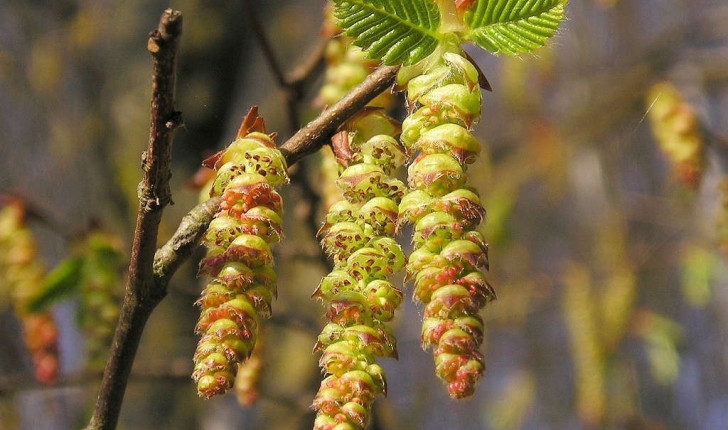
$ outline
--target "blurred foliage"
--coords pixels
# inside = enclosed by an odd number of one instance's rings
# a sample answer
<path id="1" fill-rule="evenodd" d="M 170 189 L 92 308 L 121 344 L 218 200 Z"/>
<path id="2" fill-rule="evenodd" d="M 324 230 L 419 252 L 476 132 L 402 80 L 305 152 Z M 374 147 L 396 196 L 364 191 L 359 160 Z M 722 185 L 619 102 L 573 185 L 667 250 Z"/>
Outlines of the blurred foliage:
<path id="1" fill-rule="evenodd" d="M 700 130 L 698 121 L 692 108 L 682 98 L 675 87 L 670 82 L 664 81 L 653 85 L 647 93 L 648 113 L 652 127 L 653 133 L 659 145 L 673 165 L 679 179 L 688 186 L 695 188 L 699 187 L 706 164 L 704 139 Z"/>
<path id="2" fill-rule="evenodd" d="M 70 255 L 56 265 L 49 273 L 29 304 L 29 308 L 36 311 L 46 310 L 55 303 L 70 296 L 78 298 L 76 319 L 84 337 L 85 344 L 86 366 L 89 370 L 99 372 L 103 370 L 118 318 L 124 279 L 123 274 L 125 259 L 119 238 L 97 230 L 82 233 L 80 240 L 72 245 Z"/>
<path id="3" fill-rule="evenodd" d="M 728 243 L 725 144 L 728 133 L 727 8 L 723 0 L 570 0 L 567 20 L 548 49 L 535 58 L 498 58 L 472 52 L 495 92 L 483 94 L 484 111 L 476 131 L 490 157 L 468 170 L 489 214 L 483 232 L 490 244 L 491 274 L 499 298 L 482 312 L 487 328 L 485 356 L 489 367 L 473 400 L 461 404 L 448 400 L 432 371 L 431 358 L 419 349 L 419 308 L 408 302 L 395 322 L 400 360 L 383 362 L 389 380 L 388 397 L 376 403 L 373 429 L 454 429 L 567 428 L 692 429 L 721 428 L 728 420 L 728 271 L 719 247 Z M 15 191 L 53 216 L 63 228 L 38 222 L 39 261 L 52 268 L 74 251 L 66 238 L 100 218 L 129 249 L 140 172 L 139 155 L 147 144 L 150 64 L 145 41 L 164 7 L 180 8 L 185 16 L 177 94 L 186 125 L 175 136 L 174 205 L 167 211 L 159 240 L 165 240 L 198 197 L 183 186 L 206 155 L 231 140 L 244 113 L 257 103 L 269 129 L 288 136 L 284 96 L 267 67 L 252 34 L 244 2 L 200 0 L 125 2 L 78 0 L 47 2 L 9 0 L 0 7 L 0 192 Z M 310 428 L 313 417 L 309 408 L 320 377 L 312 347 L 323 323 L 319 304 L 309 297 L 326 271 L 312 230 L 302 217 L 311 205 L 299 184 L 281 190 L 287 203 L 283 243 L 278 248 L 279 297 L 265 331 L 264 369 L 255 406 L 242 410 L 233 395 L 209 401 L 196 398 L 190 375 L 196 313 L 193 304 L 202 286 L 195 277 L 196 262 L 184 266 L 172 281 L 170 294 L 150 319 L 123 408 L 120 428 L 147 429 Z M 8 428 L 79 429 L 93 402 L 98 375 L 84 371 L 83 339 L 73 317 L 79 301 L 63 300 L 50 309 L 59 322 L 61 378 L 55 388 L 37 390 L 16 339 L 19 328 L 4 307 L 0 340 L 0 415 Z M 284 2 L 254 2 L 280 62 L 287 72 L 301 64 L 320 44 L 323 1 L 293 0 Z M 669 101 L 666 86 L 658 98 L 649 90 L 658 82 L 669 82 L 680 98 L 661 118 L 683 120 L 665 136 L 683 138 L 686 131 L 701 133 L 701 185 L 689 191 L 670 176 L 671 166 L 651 132 L 660 102 Z M 312 87 L 299 107 L 305 119 L 321 110 L 307 104 L 319 91 Z M 316 165 L 308 159 L 295 168 L 315 172 Z"/>
<path id="4" fill-rule="evenodd" d="M 39 260 L 36 239 L 27 222 L 30 214 L 24 202 L 17 198 L 9 196 L 0 196 L 0 200 L 3 204 L 0 210 L 0 311 L 4 312 L 11 308 L 20 325 L 20 337 L 32 364 L 35 378 L 40 384 L 51 384 L 56 381 L 59 371 L 58 346 L 58 329 L 53 315 L 46 309 L 34 309 L 32 303 L 42 292 L 42 285 L 46 276 L 45 268 Z"/>

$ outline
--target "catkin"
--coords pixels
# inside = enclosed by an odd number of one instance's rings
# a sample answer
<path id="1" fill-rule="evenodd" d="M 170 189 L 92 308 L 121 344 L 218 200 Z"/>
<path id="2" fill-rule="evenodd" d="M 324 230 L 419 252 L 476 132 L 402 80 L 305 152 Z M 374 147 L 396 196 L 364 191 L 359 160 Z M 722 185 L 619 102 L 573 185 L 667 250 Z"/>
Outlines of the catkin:
<path id="1" fill-rule="evenodd" d="M 247 115 L 237 139 L 227 148 L 206 161 L 206 165 L 218 171 L 209 194 L 221 197 L 220 210 L 210 224 L 202 240 L 208 249 L 206 257 L 200 263 L 200 273 L 211 277 L 198 302 L 202 312 L 195 330 L 201 337 L 193 358 L 195 364 L 192 377 L 197 384 L 198 394 L 207 397 L 224 393 L 232 387 L 240 363 L 250 356 L 255 346 L 261 319 L 270 317 L 272 302 L 276 295 L 276 275 L 273 269 L 273 255 L 269 244 L 280 240 L 282 233 L 282 198 L 274 189 L 288 181 L 285 159 L 265 130 L 262 120 L 257 115 L 257 109 L 253 108 Z"/>
<path id="2" fill-rule="evenodd" d="M 482 236 L 476 229 L 483 220 L 485 213 L 477 194 L 467 183 L 466 166 L 476 160 L 481 147 L 471 132 L 472 125 L 479 119 L 481 100 L 477 69 L 467 60 L 458 46 L 450 46 L 437 53 L 439 59 L 428 63 L 422 73 L 409 79 L 406 84 L 409 114 L 403 122 L 401 140 L 412 159 L 408 171 L 408 184 L 411 190 L 399 205 L 400 224 L 408 223 L 414 226 L 413 242 L 415 249 L 409 257 L 406 267 L 407 280 L 414 280 L 414 298 L 425 305 L 421 340 L 424 348 L 433 348 L 436 373 L 446 384 L 451 397 L 460 398 L 472 395 L 485 367 L 480 349 L 484 328 L 478 311 L 496 295 L 482 271 L 488 267 L 487 247 Z"/>

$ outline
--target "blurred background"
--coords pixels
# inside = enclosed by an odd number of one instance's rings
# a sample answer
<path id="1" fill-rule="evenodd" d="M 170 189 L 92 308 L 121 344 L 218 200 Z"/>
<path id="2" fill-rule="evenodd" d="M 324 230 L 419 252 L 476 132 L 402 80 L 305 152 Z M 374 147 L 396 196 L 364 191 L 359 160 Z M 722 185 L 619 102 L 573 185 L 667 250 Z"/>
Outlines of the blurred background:
<path id="1" fill-rule="evenodd" d="M 488 369 L 473 399 L 452 402 L 433 373 L 432 356 L 419 348 L 420 307 L 407 301 L 394 321 L 400 360 L 382 360 L 389 379 L 388 397 L 377 400 L 371 429 L 720 429 L 728 427 L 728 279 L 724 250 L 728 249 L 728 184 L 723 160 L 728 143 L 728 5 L 722 0 L 572 0 L 567 7 L 567 19 L 547 48 L 521 58 L 496 57 L 468 48 L 495 90 L 483 94 L 483 115 L 475 130 L 486 149 L 483 160 L 469 170 L 489 213 L 483 231 L 490 244 L 491 277 L 499 298 L 481 312 L 487 327 L 485 353 Z M 304 124 L 321 110 L 312 104 L 322 80 L 322 68 L 316 69 L 291 117 L 284 91 L 277 85 L 254 34 L 247 2 L 202 0 L 142 1 L 81 0 L 37 1 L 6 0 L 0 4 L 0 193 L 19 196 L 43 216 L 28 219 L 47 271 L 74 255 L 91 229 L 114 237 L 114 250 L 128 255 L 136 211 L 136 187 L 141 177 L 139 160 L 148 138 L 151 58 L 146 49 L 147 38 L 166 6 L 184 12 L 184 31 L 179 53 L 177 103 L 186 124 L 175 133 L 172 206 L 166 210 L 159 240 L 166 240 L 199 197 L 186 186 L 205 156 L 229 143 L 247 109 L 255 103 L 280 144 L 292 134 L 292 123 Z M 309 297 L 326 271 L 312 229 L 319 160 L 313 155 L 294 167 L 295 182 L 283 191 L 286 204 L 286 239 L 276 248 L 279 298 L 264 333 L 264 364 L 257 404 L 243 408 L 232 394 L 206 401 L 197 397 L 190 375 L 197 337 L 192 333 L 199 311 L 193 305 L 204 283 L 196 278 L 196 259 L 181 268 L 147 326 L 121 413 L 120 429 L 307 429 L 314 419 L 309 406 L 321 378 L 312 346 L 324 322 L 322 305 Z M 95 317 L 84 298 L 70 294 L 49 308 L 58 327 L 59 375 L 51 385 L 38 384 L 4 286 L 0 287 L 0 429 L 78 429 L 88 421 L 97 392 L 100 368 L 89 361 L 83 321 Z M 320 52 L 324 0 L 251 2 L 284 72 L 292 72 Z M 124 281 L 112 287 L 119 295 Z M 678 143 L 664 142 L 679 134 Z"/>

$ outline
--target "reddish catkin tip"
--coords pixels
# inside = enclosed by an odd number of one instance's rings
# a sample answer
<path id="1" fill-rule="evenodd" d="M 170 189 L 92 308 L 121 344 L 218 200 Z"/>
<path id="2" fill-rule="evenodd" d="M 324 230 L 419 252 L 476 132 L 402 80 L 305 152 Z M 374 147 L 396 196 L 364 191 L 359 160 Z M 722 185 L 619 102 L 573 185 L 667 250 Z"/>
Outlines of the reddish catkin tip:
<path id="1" fill-rule="evenodd" d="M 36 380 L 42 384 L 50 384 L 54 383 L 58 375 L 59 365 L 57 357 L 53 355 L 48 354 L 43 356 L 34 357 L 33 362 Z"/>

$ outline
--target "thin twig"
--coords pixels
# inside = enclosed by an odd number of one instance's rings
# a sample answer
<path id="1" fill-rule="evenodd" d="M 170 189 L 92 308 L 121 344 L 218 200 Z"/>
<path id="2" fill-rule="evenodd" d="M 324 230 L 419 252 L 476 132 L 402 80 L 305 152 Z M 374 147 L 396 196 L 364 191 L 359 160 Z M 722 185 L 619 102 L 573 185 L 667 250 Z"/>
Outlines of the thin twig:
<path id="1" fill-rule="evenodd" d="M 148 48 L 153 58 L 153 78 L 150 133 L 148 146 L 142 157 L 143 178 L 138 193 L 140 200 L 129 268 L 129 278 L 119 319 L 101 384 L 95 409 L 87 429 L 114 429 L 117 423 L 131 368 L 147 320 L 153 310 L 166 294 L 166 289 L 157 288 L 153 275 L 153 264 L 159 225 L 164 207 L 171 203 L 170 179 L 171 147 L 174 131 L 181 123 L 180 113 L 174 110 L 175 75 L 176 55 L 179 37 L 182 31 L 182 16 L 180 12 L 167 9 L 162 13 L 157 30 L 151 33 L 148 42 Z"/>
<path id="2" fill-rule="evenodd" d="M 299 104 L 304 94 L 304 87 L 313 73 L 323 64 L 324 43 L 320 45 L 314 53 L 304 64 L 289 75 L 285 73 L 275 54 L 271 43 L 265 32 L 264 27 L 258 15 L 253 1 L 245 0 L 246 9 L 250 17 L 253 33 L 262 49 L 264 57 L 277 84 L 284 93 L 286 102 L 289 125 L 289 131 L 293 134 L 298 128 L 300 123 Z"/>
<path id="3" fill-rule="evenodd" d="M 297 107 L 298 102 L 302 95 L 300 89 L 294 86 L 289 85 L 282 68 L 279 63 L 274 53 L 271 45 L 266 35 L 261 22 L 257 15 L 255 6 L 251 0 L 245 0 L 244 2 L 251 20 L 251 27 L 256 38 L 262 49 L 264 57 L 269 66 L 269 68 L 274 77 L 277 84 L 283 90 L 285 95 L 289 125 L 291 132 L 296 129 L 299 123 L 299 117 Z"/>
<path id="4" fill-rule="evenodd" d="M 291 72 L 286 75 L 286 81 L 291 85 L 303 87 L 315 76 L 318 70 L 323 69 L 324 59 L 324 54 L 326 49 L 327 41 L 325 40 L 321 40 L 313 53 Z"/>
<path id="5" fill-rule="evenodd" d="M 262 48 L 264 57 L 278 85 L 283 88 L 287 87 L 287 82 L 283 70 L 278 61 L 274 53 L 271 45 L 266 35 L 261 22 L 257 14 L 254 3 L 250 0 L 244 0 L 246 8 L 251 20 L 251 27 L 255 36 Z"/>

